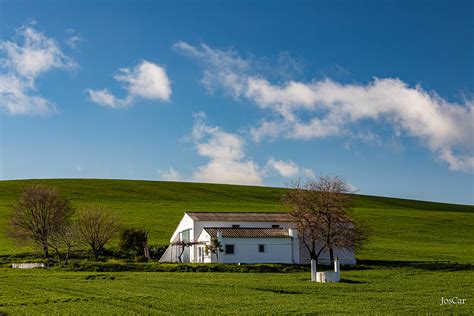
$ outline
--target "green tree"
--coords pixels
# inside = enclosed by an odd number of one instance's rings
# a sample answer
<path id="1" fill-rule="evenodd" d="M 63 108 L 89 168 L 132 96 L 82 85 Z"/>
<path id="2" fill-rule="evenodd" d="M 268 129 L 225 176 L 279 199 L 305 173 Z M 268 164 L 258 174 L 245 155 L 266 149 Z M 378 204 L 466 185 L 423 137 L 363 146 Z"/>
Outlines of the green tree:
<path id="1" fill-rule="evenodd" d="M 119 246 L 122 252 L 126 254 L 130 254 L 134 256 L 143 256 L 148 259 L 150 258 L 148 246 L 148 233 L 146 230 L 140 229 L 131 228 L 127 228 L 121 231 L 120 237 Z"/>
<path id="2" fill-rule="evenodd" d="M 219 255 L 220 254 L 218 253 L 223 251 L 221 242 L 219 240 L 217 237 L 212 237 L 210 243 L 211 244 L 206 245 L 205 248 L 205 252 L 208 253 L 215 254 L 216 256 L 216 261 L 218 262 Z"/>

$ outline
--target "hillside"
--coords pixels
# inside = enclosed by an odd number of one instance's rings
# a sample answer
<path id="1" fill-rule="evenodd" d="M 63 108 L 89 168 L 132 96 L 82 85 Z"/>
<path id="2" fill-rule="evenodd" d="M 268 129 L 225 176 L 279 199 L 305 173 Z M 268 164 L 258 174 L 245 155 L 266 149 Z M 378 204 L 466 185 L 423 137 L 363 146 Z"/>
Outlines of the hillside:
<path id="1" fill-rule="evenodd" d="M 80 179 L 52 179 L 50 180 L 28 180 L 0 181 L 0 256 L 28 250 L 14 247 L 10 240 L 5 237 L 9 206 L 19 195 L 23 187 L 35 183 L 41 183 L 57 187 L 61 193 L 70 198 L 75 206 L 80 206 L 88 203 L 104 205 L 117 211 L 126 226 L 145 227 L 150 230 L 151 243 L 166 243 L 185 211 L 249 211 L 264 212 L 285 210 L 279 203 L 282 189 L 277 188 L 174 182 Z M 355 215 L 372 229 L 372 237 L 366 247 L 357 253 L 357 258 L 365 260 L 445 260 L 461 262 L 471 262 L 474 255 L 470 245 L 474 235 L 474 206 L 457 205 L 369 196 L 355 195 Z"/>

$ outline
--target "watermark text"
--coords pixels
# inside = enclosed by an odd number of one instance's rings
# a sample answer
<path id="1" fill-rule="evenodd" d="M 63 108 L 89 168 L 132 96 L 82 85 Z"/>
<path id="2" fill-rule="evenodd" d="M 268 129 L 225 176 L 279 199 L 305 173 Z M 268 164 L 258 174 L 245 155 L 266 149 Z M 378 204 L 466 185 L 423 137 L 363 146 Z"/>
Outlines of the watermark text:
<path id="1" fill-rule="evenodd" d="M 449 298 L 441 297 L 441 301 L 440 305 L 455 305 L 459 304 L 460 305 L 465 304 L 466 300 L 466 299 L 455 297 Z"/>

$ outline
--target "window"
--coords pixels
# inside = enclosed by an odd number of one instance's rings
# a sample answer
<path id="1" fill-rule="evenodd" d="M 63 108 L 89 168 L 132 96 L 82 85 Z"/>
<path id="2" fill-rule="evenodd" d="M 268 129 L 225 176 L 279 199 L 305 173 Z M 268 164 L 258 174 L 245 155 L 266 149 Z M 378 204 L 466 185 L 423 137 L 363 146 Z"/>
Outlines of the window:
<path id="1" fill-rule="evenodd" d="M 228 254 L 234 254 L 234 245 L 228 245 L 230 244 L 226 245 L 225 246 L 225 253 Z"/>
<path id="2" fill-rule="evenodd" d="M 192 229 L 188 229 L 186 230 L 185 230 L 180 233 L 181 235 L 181 241 L 189 241 L 190 239 L 190 230 Z"/>
<path id="3" fill-rule="evenodd" d="M 280 226 L 278 225 L 272 225 L 272 228 L 280 228 Z"/>
<path id="4" fill-rule="evenodd" d="M 265 252 L 265 246 L 264 244 L 260 244 L 259 243 L 258 248 L 259 253 L 261 253 Z"/>
<path id="5" fill-rule="evenodd" d="M 240 228 L 240 225 L 236 224 L 234 224 L 233 223 L 232 228 Z"/>

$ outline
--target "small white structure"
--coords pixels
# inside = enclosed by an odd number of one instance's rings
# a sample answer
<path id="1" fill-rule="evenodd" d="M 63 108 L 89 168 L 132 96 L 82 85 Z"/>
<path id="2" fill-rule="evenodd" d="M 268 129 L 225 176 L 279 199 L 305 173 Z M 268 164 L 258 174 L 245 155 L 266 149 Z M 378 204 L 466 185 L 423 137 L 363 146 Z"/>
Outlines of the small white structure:
<path id="1" fill-rule="evenodd" d="M 316 282 L 324 283 L 333 282 L 339 282 L 340 280 L 340 269 L 339 260 L 337 257 L 334 261 L 334 272 L 317 272 L 316 275 Z"/>
<path id="2" fill-rule="evenodd" d="M 45 264 L 43 263 L 13 263 L 12 266 L 12 268 L 25 269 L 40 268 L 44 268 L 45 266 Z"/>
<path id="3" fill-rule="evenodd" d="M 227 263 L 272 263 L 305 264 L 310 263 L 310 257 L 307 249 L 299 238 L 297 230 L 288 213 L 222 212 L 189 212 L 184 215 L 170 240 L 170 245 L 161 258 L 159 262 L 175 262 L 208 263 L 214 262 Z M 341 258 L 341 264 L 355 264 L 354 252 L 335 249 L 335 255 Z M 217 254 L 213 254 L 206 250 L 210 243 L 212 238 L 217 238 L 222 246 L 222 251 Z M 319 263 L 329 263 L 329 253 L 321 253 Z M 189 242 L 189 246 L 183 248 L 175 243 Z"/>

